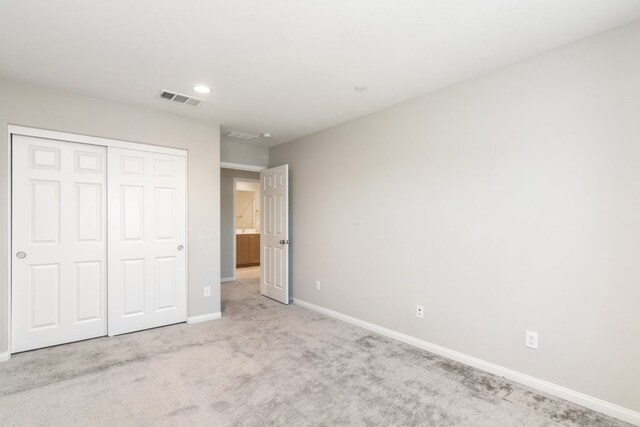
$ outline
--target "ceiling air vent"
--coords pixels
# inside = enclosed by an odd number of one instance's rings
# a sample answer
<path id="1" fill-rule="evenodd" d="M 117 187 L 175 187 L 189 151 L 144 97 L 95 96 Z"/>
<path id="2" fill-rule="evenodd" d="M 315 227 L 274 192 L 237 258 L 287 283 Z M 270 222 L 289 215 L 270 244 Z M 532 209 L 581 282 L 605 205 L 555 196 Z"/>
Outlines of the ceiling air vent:
<path id="1" fill-rule="evenodd" d="M 160 96 L 162 99 L 171 100 L 175 97 L 175 95 L 177 94 L 166 91 L 161 91 Z"/>
<path id="2" fill-rule="evenodd" d="M 175 102 L 182 103 L 182 104 L 186 103 L 187 100 L 189 100 L 189 97 L 184 95 L 176 94 L 176 95 L 172 100 Z"/>
<path id="3" fill-rule="evenodd" d="M 205 101 L 201 99 L 182 94 L 165 90 L 161 90 L 159 96 L 162 99 L 175 102 L 182 104 L 188 104 L 186 105 L 196 106 Z"/>
<path id="4" fill-rule="evenodd" d="M 258 138 L 256 137 L 258 136 L 238 132 L 234 131 L 230 131 L 227 133 L 223 135 L 225 136 L 241 140 L 248 141 Z"/>

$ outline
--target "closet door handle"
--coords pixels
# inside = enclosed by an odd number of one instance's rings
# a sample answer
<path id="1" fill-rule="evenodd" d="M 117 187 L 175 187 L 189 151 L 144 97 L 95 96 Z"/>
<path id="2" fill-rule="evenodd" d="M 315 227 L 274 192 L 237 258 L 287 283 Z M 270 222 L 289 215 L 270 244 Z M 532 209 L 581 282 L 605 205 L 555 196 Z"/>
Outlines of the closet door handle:
<path id="1" fill-rule="evenodd" d="M 184 246 L 183 245 L 179 245 L 177 248 L 178 251 L 182 251 L 184 248 Z"/>
<path id="2" fill-rule="evenodd" d="M 23 259 L 26 258 L 27 255 L 26 252 L 22 251 L 20 251 L 16 253 L 16 257 L 19 259 Z"/>

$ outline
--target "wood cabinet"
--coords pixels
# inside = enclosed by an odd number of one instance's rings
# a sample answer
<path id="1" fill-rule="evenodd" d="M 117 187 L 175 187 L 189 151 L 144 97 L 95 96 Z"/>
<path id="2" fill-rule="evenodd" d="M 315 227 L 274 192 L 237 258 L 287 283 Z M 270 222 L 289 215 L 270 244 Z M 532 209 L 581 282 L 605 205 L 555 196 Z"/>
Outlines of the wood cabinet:
<path id="1" fill-rule="evenodd" d="M 259 265 L 260 263 L 260 234 L 236 234 L 236 267 L 241 267 Z"/>
<path id="2" fill-rule="evenodd" d="M 260 234 L 256 234 L 251 236 L 250 241 L 251 251 L 251 260 L 252 264 L 259 265 L 260 263 L 260 251 L 261 247 L 260 240 Z"/>

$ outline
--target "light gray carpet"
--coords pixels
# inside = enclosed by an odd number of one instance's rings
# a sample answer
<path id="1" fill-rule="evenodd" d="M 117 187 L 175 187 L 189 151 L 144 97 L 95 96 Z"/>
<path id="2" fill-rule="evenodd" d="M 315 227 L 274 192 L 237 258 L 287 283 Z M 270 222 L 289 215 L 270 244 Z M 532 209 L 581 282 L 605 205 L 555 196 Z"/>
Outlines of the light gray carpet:
<path id="1" fill-rule="evenodd" d="M 242 271 L 237 282 L 223 285 L 223 319 L 189 326 L 182 324 L 111 338 L 103 338 L 15 355 L 10 361 L 0 364 L 0 425 L 128 426 L 173 425 L 196 426 L 318 425 L 549 426 L 616 426 L 625 424 L 610 418 L 527 388 L 293 305 L 285 306 L 259 295 L 256 272 L 255 268 Z"/>

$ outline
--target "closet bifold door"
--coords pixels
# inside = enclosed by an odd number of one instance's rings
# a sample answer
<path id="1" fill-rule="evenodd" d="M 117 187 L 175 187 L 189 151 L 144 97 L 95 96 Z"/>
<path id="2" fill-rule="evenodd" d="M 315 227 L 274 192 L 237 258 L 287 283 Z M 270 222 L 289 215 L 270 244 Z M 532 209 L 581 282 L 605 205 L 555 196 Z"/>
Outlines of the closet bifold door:
<path id="1" fill-rule="evenodd" d="M 106 277 L 106 151 L 105 147 L 13 134 L 12 139 L 12 278 L 11 282 L 12 332 L 12 353 L 107 335 Z"/>
<path id="2" fill-rule="evenodd" d="M 108 335 L 114 335 L 186 321 L 186 158 L 180 156 L 108 147 L 108 258 L 108 302 L 109 320 Z"/>

